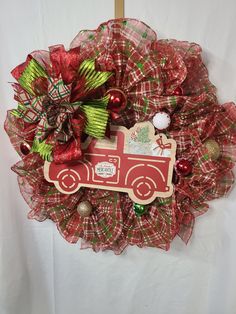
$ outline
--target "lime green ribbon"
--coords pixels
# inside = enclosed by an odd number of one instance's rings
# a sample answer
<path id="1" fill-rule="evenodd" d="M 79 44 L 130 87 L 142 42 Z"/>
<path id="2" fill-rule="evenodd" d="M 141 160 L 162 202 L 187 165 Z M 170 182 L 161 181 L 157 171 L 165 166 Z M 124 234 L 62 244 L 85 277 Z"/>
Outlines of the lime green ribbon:
<path id="1" fill-rule="evenodd" d="M 18 78 L 19 83 L 29 94 L 34 96 L 35 94 L 35 92 L 33 88 L 33 83 L 36 79 L 41 77 L 46 78 L 48 78 L 48 76 L 46 72 L 43 68 L 36 60 L 32 58 L 27 65 L 19 79 Z"/>
<path id="2" fill-rule="evenodd" d="M 86 92 L 99 87 L 105 83 L 107 82 L 107 80 L 114 74 L 111 72 L 101 71 L 97 71 L 95 68 L 95 60 L 93 59 L 85 59 L 81 64 L 78 71 L 79 75 L 85 78 L 86 82 Z"/>
<path id="3" fill-rule="evenodd" d="M 105 135 L 109 114 L 106 108 L 109 100 L 109 96 L 106 96 L 101 99 L 92 100 L 85 103 L 80 107 L 86 118 L 85 127 L 84 132 L 85 130 L 85 133 L 96 138 L 103 138 Z"/>

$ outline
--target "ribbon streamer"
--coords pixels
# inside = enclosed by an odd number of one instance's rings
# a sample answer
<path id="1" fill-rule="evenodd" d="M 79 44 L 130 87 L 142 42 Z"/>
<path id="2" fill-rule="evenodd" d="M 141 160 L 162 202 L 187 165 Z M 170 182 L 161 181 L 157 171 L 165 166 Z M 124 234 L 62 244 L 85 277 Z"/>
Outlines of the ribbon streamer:
<path id="1" fill-rule="evenodd" d="M 32 152 L 39 153 L 39 154 L 44 160 L 51 161 L 51 158 L 53 146 L 51 144 L 47 144 L 45 140 L 41 142 L 40 142 L 36 139 L 35 138 L 32 146 L 31 151 Z"/>
<path id="2" fill-rule="evenodd" d="M 93 59 L 85 59 L 80 66 L 79 71 L 79 75 L 85 78 L 86 80 L 86 85 L 85 83 L 86 89 L 86 91 L 91 91 L 89 90 L 95 89 L 99 87 L 107 81 L 113 74 L 110 72 L 105 72 L 97 71 L 95 68 L 95 60 Z"/>
<path id="3" fill-rule="evenodd" d="M 22 74 L 19 78 L 18 80 L 20 84 L 29 94 L 34 95 L 36 94 L 33 88 L 33 81 L 34 83 L 37 78 L 47 78 L 47 74 L 40 64 L 34 59 L 32 58 L 29 62 L 27 66 L 25 68 Z"/>
<path id="4" fill-rule="evenodd" d="M 106 108 L 109 100 L 109 96 L 104 97 L 104 98 L 87 102 L 83 105 L 82 104 L 81 109 L 85 115 L 86 118 L 85 129 L 84 128 L 85 133 L 96 138 L 102 138 L 105 136 L 107 124 L 109 116 L 109 114 Z"/>

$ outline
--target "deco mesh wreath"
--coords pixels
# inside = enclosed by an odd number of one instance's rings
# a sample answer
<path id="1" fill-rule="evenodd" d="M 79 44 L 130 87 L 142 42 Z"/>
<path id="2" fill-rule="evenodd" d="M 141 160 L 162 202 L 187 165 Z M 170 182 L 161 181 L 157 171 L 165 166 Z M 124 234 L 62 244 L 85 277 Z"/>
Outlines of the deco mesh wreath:
<path id="1" fill-rule="evenodd" d="M 234 103 L 218 104 L 216 90 L 209 80 L 207 70 L 201 59 L 201 49 L 198 44 L 172 40 L 157 40 L 155 32 L 142 22 L 132 19 L 117 19 L 101 24 L 96 31 L 81 31 L 72 42 L 67 52 L 62 45 L 53 46 L 47 51 L 35 51 L 29 54 L 25 62 L 14 69 L 11 73 L 18 83 L 12 83 L 15 93 L 15 99 L 18 103 L 17 109 L 9 110 L 6 118 L 5 129 L 9 136 L 12 144 L 22 159 L 11 168 L 17 173 L 21 193 L 31 209 L 27 217 L 41 221 L 49 219 L 55 222 L 60 233 L 68 242 L 75 243 L 82 237 L 81 248 L 90 247 L 95 251 L 110 249 L 119 255 L 127 245 L 158 247 L 168 251 L 171 242 L 177 234 L 186 244 L 191 235 L 196 217 L 206 212 L 208 208 L 207 201 L 224 196 L 230 189 L 234 180 L 232 170 L 235 162 L 236 144 L 236 109 Z M 82 146 L 89 139 L 111 138 L 112 124 L 132 128 L 137 122 L 150 121 L 155 125 L 156 136 L 161 132 L 169 139 L 174 139 L 176 143 L 176 162 L 171 174 L 174 188 L 172 195 L 165 197 L 157 197 L 149 204 L 140 204 L 132 200 L 126 192 L 99 188 L 82 187 L 71 195 L 60 192 L 54 184 L 45 179 L 44 166 L 46 160 L 62 166 L 79 164 L 84 158 Z M 147 137 L 144 129 L 138 134 L 133 134 L 137 152 Z"/>

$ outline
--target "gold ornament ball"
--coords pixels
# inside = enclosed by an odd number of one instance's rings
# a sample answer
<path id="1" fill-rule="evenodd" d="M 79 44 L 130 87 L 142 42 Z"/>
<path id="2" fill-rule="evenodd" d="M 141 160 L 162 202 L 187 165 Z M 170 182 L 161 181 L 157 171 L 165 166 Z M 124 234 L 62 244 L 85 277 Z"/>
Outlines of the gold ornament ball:
<path id="1" fill-rule="evenodd" d="M 205 142 L 205 147 L 207 148 L 209 157 L 213 160 L 217 160 L 219 158 L 220 154 L 220 147 L 218 143 L 214 140 L 212 139 L 210 139 Z"/>
<path id="2" fill-rule="evenodd" d="M 89 201 L 83 201 L 79 203 L 77 207 L 77 212 L 81 215 L 79 216 L 86 217 L 90 216 L 90 215 L 92 211 L 92 206 Z"/>

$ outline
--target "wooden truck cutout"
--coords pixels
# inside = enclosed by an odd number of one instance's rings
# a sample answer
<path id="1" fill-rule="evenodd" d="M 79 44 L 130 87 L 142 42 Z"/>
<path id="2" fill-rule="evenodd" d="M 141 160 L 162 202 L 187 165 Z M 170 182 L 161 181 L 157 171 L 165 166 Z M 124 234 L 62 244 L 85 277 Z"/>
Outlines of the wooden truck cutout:
<path id="1" fill-rule="evenodd" d="M 57 189 L 64 194 L 71 194 L 76 192 L 82 187 L 94 188 L 126 192 L 133 201 L 140 204 L 149 204 L 157 197 L 169 197 L 173 193 L 172 176 L 175 159 L 176 142 L 172 139 L 167 139 L 164 134 L 155 135 L 155 131 L 153 125 L 149 122 L 143 122 L 137 124 L 129 130 L 124 127 L 116 126 L 111 126 L 111 139 L 102 140 L 89 137 L 82 146 L 83 158 L 75 163 L 56 164 L 53 162 L 45 162 L 44 169 L 45 180 L 53 182 Z M 143 134 L 147 136 L 143 138 L 137 135 Z"/>

